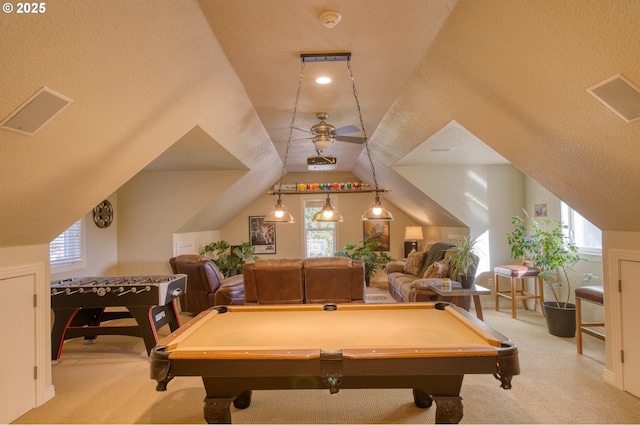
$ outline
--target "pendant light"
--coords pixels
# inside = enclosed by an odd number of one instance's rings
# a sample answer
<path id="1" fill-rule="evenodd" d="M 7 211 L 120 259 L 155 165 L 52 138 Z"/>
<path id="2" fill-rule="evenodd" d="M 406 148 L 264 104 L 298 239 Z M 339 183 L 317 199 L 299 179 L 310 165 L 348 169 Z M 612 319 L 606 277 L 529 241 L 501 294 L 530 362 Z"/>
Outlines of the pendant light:
<path id="1" fill-rule="evenodd" d="M 372 207 L 364 211 L 361 218 L 363 220 L 379 220 L 390 221 L 395 220 L 391 212 L 384 208 L 382 206 L 378 192 L 375 193 L 374 201 Z"/>
<path id="2" fill-rule="evenodd" d="M 343 218 L 342 214 L 333 207 L 329 194 L 327 196 L 324 207 L 318 212 L 314 216 L 312 220 L 316 222 L 343 222 Z"/>
<path id="3" fill-rule="evenodd" d="M 288 212 L 284 206 L 282 198 L 279 194 L 275 204 L 274 209 L 267 214 L 264 219 L 264 222 L 272 222 L 291 223 L 295 223 L 295 220 L 292 215 Z"/>
<path id="4" fill-rule="evenodd" d="M 349 71 L 351 79 L 353 93 L 356 103 L 361 126 L 361 130 L 364 137 L 364 143 L 372 173 L 375 190 L 374 188 L 375 195 L 372 207 L 364 211 L 361 218 L 363 220 L 375 220 L 392 221 L 394 218 L 391 212 L 382 207 L 379 193 L 385 191 L 384 189 L 380 189 L 378 185 L 374 164 L 372 160 L 368 140 L 365 129 L 358 97 L 350 61 L 351 60 L 347 60 L 347 67 Z"/>
<path id="5" fill-rule="evenodd" d="M 286 172 L 286 167 L 294 126 L 298 103 L 303 80 L 305 63 L 306 62 L 302 61 L 301 70 L 297 90 L 295 102 L 292 115 L 291 124 L 289 127 L 289 131 L 285 154 L 282 166 L 277 195 L 278 197 L 275 204 L 274 209 L 265 216 L 264 222 L 283 223 L 295 223 L 295 220 L 291 214 L 285 209 L 282 199 L 282 189 L 283 179 Z"/>

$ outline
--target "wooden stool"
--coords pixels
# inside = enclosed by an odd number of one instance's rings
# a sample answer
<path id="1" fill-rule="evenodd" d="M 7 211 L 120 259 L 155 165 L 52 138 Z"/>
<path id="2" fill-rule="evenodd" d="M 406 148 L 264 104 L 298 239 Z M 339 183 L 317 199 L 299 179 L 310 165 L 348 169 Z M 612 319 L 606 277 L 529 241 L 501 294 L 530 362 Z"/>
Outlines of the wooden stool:
<path id="1" fill-rule="evenodd" d="M 582 334 L 583 332 L 602 340 L 605 340 L 604 326 L 604 322 L 582 322 L 581 311 L 581 301 L 587 301 L 599 305 L 604 306 L 604 297 L 603 286 L 586 286 L 575 289 L 576 309 L 576 327 L 578 331 L 576 335 L 577 349 L 577 354 L 582 354 Z"/>
<path id="2" fill-rule="evenodd" d="M 542 313 L 544 316 L 544 311 L 542 307 L 543 297 L 544 296 L 542 279 L 538 277 L 540 270 L 534 267 L 530 267 L 523 265 L 503 265 L 494 268 L 495 294 L 495 309 L 499 312 L 499 298 L 503 297 L 511 300 L 512 318 L 517 318 L 516 304 L 517 300 L 522 300 L 525 310 L 528 310 L 527 299 L 534 299 L 539 302 Z M 524 284 L 527 278 L 533 278 L 537 280 L 538 284 L 536 288 L 536 293 L 526 292 Z M 499 277 L 505 277 L 510 279 L 510 290 L 499 290 Z M 518 281 L 520 284 L 518 288 Z"/>

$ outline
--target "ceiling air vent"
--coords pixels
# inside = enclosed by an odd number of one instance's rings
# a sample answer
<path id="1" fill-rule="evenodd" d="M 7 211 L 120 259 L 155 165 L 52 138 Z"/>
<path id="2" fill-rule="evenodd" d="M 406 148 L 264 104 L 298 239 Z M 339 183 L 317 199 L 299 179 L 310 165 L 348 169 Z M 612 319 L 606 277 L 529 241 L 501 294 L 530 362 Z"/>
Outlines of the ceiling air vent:
<path id="1" fill-rule="evenodd" d="M 33 135 L 42 127 L 66 107 L 72 100 L 46 87 L 43 87 L 0 123 L 0 127 L 3 128 L 29 135 Z"/>
<path id="2" fill-rule="evenodd" d="M 627 122 L 631 123 L 640 119 L 640 89 L 621 75 L 618 74 L 586 90 L 603 103 L 614 112 Z"/>

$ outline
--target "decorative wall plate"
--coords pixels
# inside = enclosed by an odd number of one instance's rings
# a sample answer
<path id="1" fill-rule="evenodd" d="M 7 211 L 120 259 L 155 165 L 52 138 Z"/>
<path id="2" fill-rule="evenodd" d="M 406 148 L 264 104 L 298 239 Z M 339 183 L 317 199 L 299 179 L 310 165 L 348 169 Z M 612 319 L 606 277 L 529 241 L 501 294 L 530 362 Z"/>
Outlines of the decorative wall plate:
<path id="1" fill-rule="evenodd" d="M 106 228 L 110 226 L 113 220 L 113 208 L 111 204 L 108 200 L 105 200 L 102 202 L 93 209 L 93 215 L 94 223 L 100 228 Z"/>

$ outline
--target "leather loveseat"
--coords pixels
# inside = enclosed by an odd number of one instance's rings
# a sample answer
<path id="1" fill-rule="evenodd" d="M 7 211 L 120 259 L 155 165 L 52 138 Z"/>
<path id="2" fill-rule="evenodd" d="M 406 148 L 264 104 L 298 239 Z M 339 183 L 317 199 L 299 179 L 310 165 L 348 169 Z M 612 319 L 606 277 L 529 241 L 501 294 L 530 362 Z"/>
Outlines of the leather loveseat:
<path id="1" fill-rule="evenodd" d="M 364 263 L 345 257 L 324 257 L 322 258 L 294 259 L 259 259 L 252 263 L 248 263 L 243 266 L 243 272 L 245 284 L 245 304 L 293 304 L 316 303 L 353 303 L 364 302 L 365 283 L 364 278 Z"/>
<path id="2" fill-rule="evenodd" d="M 180 255 L 169 260 L 173 273 L 187 274 L 187 285 L 185 294 L 179 297 L 182 311 L 197 314 L 211 307 L 219 305 L 244 304 L 244 284 L 242 275 L 236 275 L 225 279 L 213 261 L 199 255 Z"/>

